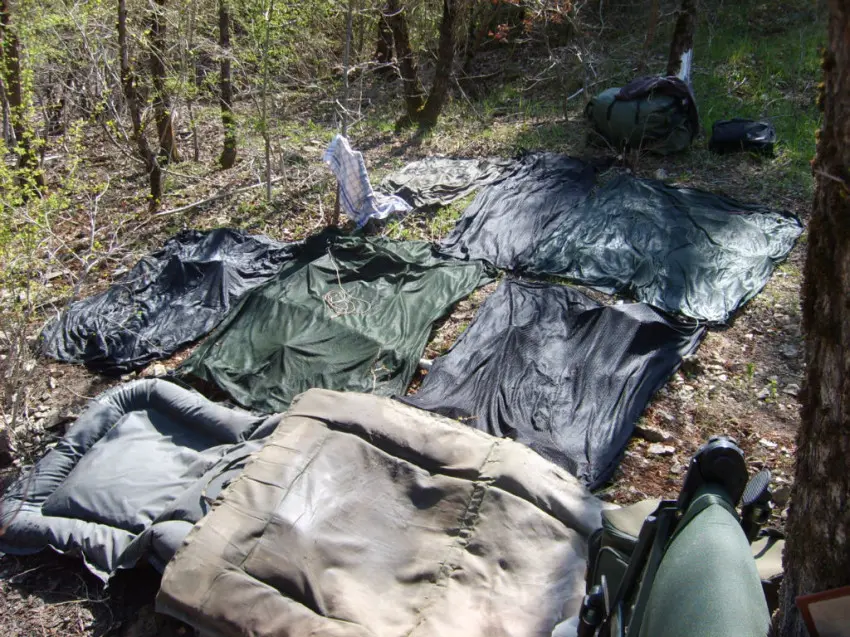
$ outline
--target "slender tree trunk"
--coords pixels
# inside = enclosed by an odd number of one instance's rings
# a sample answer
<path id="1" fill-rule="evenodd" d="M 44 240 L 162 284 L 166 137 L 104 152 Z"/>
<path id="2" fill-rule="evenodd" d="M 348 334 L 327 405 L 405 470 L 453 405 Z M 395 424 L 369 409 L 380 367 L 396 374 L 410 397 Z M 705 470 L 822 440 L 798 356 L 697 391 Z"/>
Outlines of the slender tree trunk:
<path id="1" fill-rule="evenodd" d="M 692 54 L 693 48 L 697 7 L 697 0 L 682 0 L 674 30 L 667 67 L 667 76 L 679 75 L 683 64 L 683 59 Z"/>
<path id="2" fill-rule="evenodd" d="M 232 106 L 231 60 L 230 35 L 230 21 L 229 0 L 219 0 L 219 44 L 221 48 L 220 75 L 220 94 L 219 98 L 224 135 L 223 151 L 220 157 L 219 162 L 222 168 L 229 169 L 234 165 L 237 154 L 236 124 Z"/>
<path id="3" fill-rule="evenodd" d="M 651 0 L 649 21 L 645 38 L 644 46 L 638 68 L 638 74 L 641 75 L 645 72 L 648 58 L 654 41 L 660 10 L 660 0 Z"/>
<path id="4" fill-rule="evenodd" d="M 268 10 L 265 15 L 265 27 L 263 51 L 263 69 L 262 92 L 262 111 L 261 115 L 264 144 L 266 189 L 266 204 L 271 203 L 272 197 L 271 164 L 271 149 L 268 110 L 269 59 L 269 54 L 271 31 L 271 22 L 273 14 L 274 4 L 274 0 L 269 0 Z"/>
<path id="5" fill-rule="evenodd" d="M 416 121 L 418 113 L 425 103 L 425 93 L 420 80 L 418 71 L 410 45 L 408 29 L 403 7 L 400 4 L 399 0 L 388 0 L 386 4 L 386 19 L 392 31 L 400 73 L 403 85 L 403 93 L 406 105 L 407 115 L 411 120 Z"/>
<path id="6" fill-rule="evenodd" d="M 11 126 L 15 136 L 18 155 L 18 173 L 21 182 L 39 188 L 44 187 L 44 179 L 39 167 L 38 157 L 32 143 L 34 134 L 27 122 L 26 105 L 22 85 L 21 58 L 22 50 L 18 36 L 11 24 L 11 4 L 9 0 L 0 0 L 0 65 Z"/>
<path id="7" fill-rule="evenodd" d="M 161 159 L 165 162 L 179 162 L 180 158 L 177 148 L 174 134 L 170 101 L 165 85 L 166 70 L 165 59 L 165 46 L 166 24 L 164 15 L 166 0 L 152 0 L 150 15 L 150 43 L 149 58 L 153 87 L 153 106 L 159 141 L 159 152 Z"/>
<path id="8" fill-rule="evenodd" d="M 378 64 L 385 65 L 389 64 L 393 58 L 393 33 L 386 16 L 390 13 L 389 8 L 385 6 L 377 22 L 377 35 L 376 50 L 374 55 L 374 59 Z M 381 66 L 378 70 L 379 73 L 384 74 L 391 68 L 387 66 Z"/>
<path id="9" fill-rule="evenodd" d="M 141 102 L 136 87 L 136 77 L 130 64 L 126 22 L 127 14 L 125 0 L 118 0 L 118 21 L 117 28 L 120 63 L 120 74 L 123 92 L 130 116 L 132 127 L 132 136 L 137 148 L 138 155 L 143 161 L 149 176 L 150 188 L 150 206 L 153 210 L 158 206 L 162 195 L 161 180 L 161 169 L 146 139 L 141 114 Z"/>
<path id="10" fill-rule="evenodd" d="M 349 80 L 351 44 L 352 36 L 353 4 L 355 0 L 348 0 L 346 24 L 346 33 L 344 49 L 343 70 L 343 92 L 341 122 L 341 133 L 343 137 L 347 136 L 348 130 L 348 120 L 350 88 Z M 341 201 L 341 188 L 338 183 L 331 226 L 338 226 L 339 222 Z"/>
<path id="11" fill-rule="evenodd" d="M 509 5 L 502 3 L 494 5 L 489 2 L 478 3 L 479 10 L 475 11 L 475 3 L 470 10 L 469 24 L 462 68 L 464 73 L 469 73 L 474 58 L 480 49 L 490 30 L 490 25 L 494 24 Z"/>
<path id="12" fill-rule="evenodd" d="M 819 134 L 816 159 L 813 164 L 816 186 L 809 234 L 803 292 L 803 325 L 806 336 L 806 376 L 802 397 L 801 426 L 798 432 L 795 477 L 787 528 L 787 541 L 784 558 L 785 577 L 780 597 L 780 613 L 777 624 L 781 637 L 801 637 L 809 635 L 794 602 L 797 596 L 850 585 L 850 5 L 844 0 L 829 0 L 829 45 L 823 59 L 825 77 L 822 89 L 823 126 Z"/>
<path id="13" fill-rule="evenodd" d="M 194 56 L 194 41 L 196 10 L 196 5 L 193 0 L 190 4 L 187 32 L 186 54 L 183 62 L 184 72 L 188 74 L 191 73 L 194 79 L 195 71 Z M 193 145 L 193 161 L 199 162 L 200 158 L 200 145 L 194 111 L 194 91 L 190 89 L 187 101 L 187 107 L 188 113 Z"/>
<path id="14" fill-rule="evenodd" d="M 440 36 L 435 74 L 432 86 L 426 102 L 419 112 L 416 119 L 421 125 L 434 126 L 446 100 L 448 92 L 454 58 L 455 48 L 454 30 L 460 4 L 459 0 L 443 0 L 443 14 L 440 27 Z"/>

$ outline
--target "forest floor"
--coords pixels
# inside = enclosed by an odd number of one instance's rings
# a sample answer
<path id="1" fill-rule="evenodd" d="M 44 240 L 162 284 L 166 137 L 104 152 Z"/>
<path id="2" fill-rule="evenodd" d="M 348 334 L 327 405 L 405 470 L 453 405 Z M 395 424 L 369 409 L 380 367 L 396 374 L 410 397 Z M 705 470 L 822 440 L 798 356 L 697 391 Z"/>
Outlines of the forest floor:
<path id="1" fill-rule="evenodd" d="M 242 132 L 239 164 L 228 172 L 214 169 L 221 132 L 215 103 L 198 107 L 195 135 L 200 139 L 198 160 L 188 159 L 172 168 L 160 214 L 147 214 L 145 177 L 134 162 L 93 125 L 51 141 L 48 181 L 77 180 L 76 194 L 55 207 L 49 236 L 24 257 L 32 260 L 32 281 L 0 290 L 4 322 L 0 335 L 0 351 L 8 384 L 3 399 L 20 405 L 5 433 L 11 450 L 4 470 L 0 447 L 0 471 L 7 477 L 32 462 L 58 440 L 88 399 L 117 383 L 139 376 L 161 375 L 185 358 L 189 350 L 119 380 L 102 378 L 78 367 L 36 358 L 33 347 L 44 322 L 70 300 L 101 290 L 173 233 L 185 228 L 238 227 L 285 241 L 297 240 L 327 225 L 333 205 L 334 181 L 320 158 L 334 132 L 333 105 L 336 85 L 281 89 L 276 102 L 274 145 L 276 182 L 272 204 L 265 203 L 263 187 L 244 189 L 261 181 L 262 142 L 248 126 Z M 652 454 L 649 441 L 635 435 L 615 476 L 597 495 L 624 504 L 648 497 L 671 497 L 678 493 L 690 455 L 712 435 L 729 434 L 743 447 L 751 470 L 770 468 L 777 504 L 772 524 L 782 526 L 793 471 L 794 441 L 799 419 L 798 395 L 804 371 L 799 299 L 806 245 L 805 232 L 785 263 L 779 266 L 767 286 L 725 327 L 711 329 L 697 352 L 656 396 L 640 423 L 668 431 L 671 450 Z M 793 212 L 807 223 L 812 197 L 811 160 L 818 117 L 815 98 L 819 77 L 817 47 L 826 38 L 823 16 L 788 1 L 787 12 L 753 2 L 728 8 L 725 14 L 701 19 L 693 80 L 706 132 L 714 120 L 742 116 L 771 118 L 780 134 L 776 157 L 767 159 L 744 154 L 719 157 L 706 151 L 707 135 L 702 135 L 688 153 L 663 158 L 644 155 L 620 157 L 615 168 L 677 184 L 694 186 Z M 473 67 L 482 79 L 458 90 L 436 129 L 425 133 L 394 127 L 401 110 L 397 85 L 363 74 L 355 82 L 351 143 L 363 152 L 374 180 L 412 160 L 433 155 L 460 157 L 511 156 L 522 150 L 551 150 L 585 158 L 603 157 L 606 151 L 587 145 L 583 95 L 566 100 L 586 83 L 588 93 L 623 84 L 633 75 L 643 38 L 624 39 L 614 25 L 606 36 L 584 48 L 584 66 L 575 61 L 574 47 L 484 51 Z M 25 558 L 0 556 L 0 628 L 7 637 L 38 635 L 119 635 L 126 637 L 192 634 L 192 630 L 151 610 L 158 576 L 142 568 L 116 577 L 107 590 L 74 559 L 44 554 Z M 390 222 L 376 231 L 394 238 L 437 240 L 449 232 L 467 200 L 433 213 Z M 487 286 L 460 304 L 434 331 L 425 353 L 429 359 L 446 352 L 494 286 Z M 649 71 L 663 69 L 665 44 L 658 41 L 649 54 Z M 185 117 L 178 120 L 183 154 L 192 157 L 191 131 Z M 245 120 L 251 117 L 251 103 L 239 104 Z M 562 62 L 551 71 L 553 56 Z"/>

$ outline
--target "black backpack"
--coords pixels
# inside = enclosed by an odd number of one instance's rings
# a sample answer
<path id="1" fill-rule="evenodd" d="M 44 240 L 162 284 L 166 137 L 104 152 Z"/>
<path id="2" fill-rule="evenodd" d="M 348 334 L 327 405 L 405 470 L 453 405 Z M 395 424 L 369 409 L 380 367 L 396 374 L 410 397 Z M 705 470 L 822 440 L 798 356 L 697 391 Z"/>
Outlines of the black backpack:
<path id="1" fill-rule="evenodd" d="M 747 151 L 769 156 L 773 156 L 776 133 L 774 126 L 768 122 L 736 118 L 729 120 L 722 120 L 714 123 L 708 149 L 719 154 Z"/>

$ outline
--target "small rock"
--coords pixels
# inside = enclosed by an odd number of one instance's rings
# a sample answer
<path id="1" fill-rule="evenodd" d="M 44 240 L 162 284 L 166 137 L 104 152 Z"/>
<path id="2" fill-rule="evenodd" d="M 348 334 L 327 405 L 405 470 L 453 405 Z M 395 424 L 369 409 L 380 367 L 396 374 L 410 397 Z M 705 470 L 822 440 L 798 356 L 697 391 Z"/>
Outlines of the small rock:
<path id="1" fill-rule="evenodd" d="M 29 360 L 24 363 L 23 368 L 25 372 L 30 372 L 35 368 L 36 364 L 35 360 Z"/>
<path id="2" fill-rule="evenodd" d="M 57 386 L 57 382 L 55 378 L 51 376 L 49 377 L 48 378 L 48 386 L 51 390 L 55 390 Z"/>
<path id="3" fill-rule="evenodd" d="M 647 425 L 640 425 L 640 424 L 635 427 L 635 434 L 651 443 L 668 443 L 676 439 L 671 433 L 659 428 Z"/>
<path id="4" fill-rule="evenodd" d="M 776 506 L 783 507 L 789 502 L 791 489 L 789 485 L 784 485 L 777 488 L 777 489 L 771 493 L 772 499 Z"/>
<path id="5" fill-rule="evenodd" d="M 765 400 L 771 396 L 771 388 L 769 385 L 764 387 L 759 391 L 756 394 L 757 399 L 761 400 Z"/>
<path id="6" fill-rule="evenodd" d="M 668 423 L 672 423 L 676 420 L 674 416 L 666 411 L 661 409 L 657 409 L 655 413 L 656 413 L 663 419 Z"/>
<path id="7" fill-rule="evenodd" d="M 653 443 L 647 448 L 647 453 L 651 455 L 666 456 L 672 455 L 675 453 L 675 449 L 673 446 L 665 445 L 658 443 Z"/>
<path id="8" fill-rule="evenodd" d="M 46 416 L 43 425 L 45 429 L 53 429 L 58 427 L 71 419 L 67 414 L 62 414 L 58 409 L 54 409 Z"/>
<path id="9" fill-rule="evenodd" d="M 670 473 L 677 475 L 681 474 L 684 470 L 684 466 L 681 463 L 677 462 L 673 464 L 673 465 L 670 469 Z"/>
<path id="10" fill-rule="evenodd" d="M 787 344 L 780 349 L 781 353 L 784 357 L 789 358 L 794 358 L 798 355 L 799 351 L 797 347 L 792 344 Z"/>
<path id="11" fill-rule="evenodd" d="M 764 438 L 763 438 L 759 440 L 759 444 L 766 448 L 770 449 L 774 449 L 778 447 L 778 444 L 774 442 Z"/>
<path id="12" fill-rule="evenodd" d="M 793 396 L 798 396 L 800 389 L 799 385 L 793 383 L 788 385 L 782 390 L 785 394 Z"/>
<path id="13" fill-rule="evenodd" d="M 681 367 L 683 372 L 688 375 L 693 375 L 705 372 L 705 368 L 702 362 L 697 355 L 692 354 L 683 358 Z"/>
<path id="14" fill-rule="evenodd" d="M 663 180 L 667 178 L 669 176 L 667 172 L 664 168 L 660 168 L 656 170 L 654 175 L 656 180 Z"/>
<path id="15" fill-rule="evenodd" d="M 156 363 L 151 367 L 150 375 L 157 377 L 166 375 L 168 371 L 164 364 Z"/>

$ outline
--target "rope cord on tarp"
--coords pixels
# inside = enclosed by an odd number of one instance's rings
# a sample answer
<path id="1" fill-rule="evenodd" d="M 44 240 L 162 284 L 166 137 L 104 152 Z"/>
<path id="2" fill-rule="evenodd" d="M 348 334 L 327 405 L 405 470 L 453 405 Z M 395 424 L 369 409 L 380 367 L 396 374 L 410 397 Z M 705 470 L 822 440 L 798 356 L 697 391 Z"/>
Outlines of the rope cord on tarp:
<path id="1" fill-rule="evenodd" d="M 361 298 L 355 296 L 343 288 L 339 269 L 329 247 L 327 253 L 331 264 L 334 268 L 336 275 L 338 288 L 328 292 L 322 297 L 325 303 L 335 317 L 349 315 L 366 315 L 372 308 L 372 303 Z"/>

